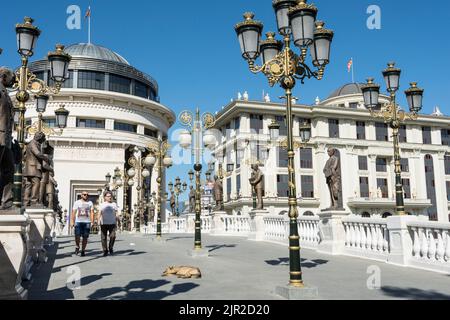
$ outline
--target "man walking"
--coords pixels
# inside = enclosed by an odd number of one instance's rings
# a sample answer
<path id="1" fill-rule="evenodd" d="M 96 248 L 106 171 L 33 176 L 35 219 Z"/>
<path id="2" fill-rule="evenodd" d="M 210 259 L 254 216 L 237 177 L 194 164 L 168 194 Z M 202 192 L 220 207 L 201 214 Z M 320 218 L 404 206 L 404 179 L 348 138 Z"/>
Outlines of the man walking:
<path id="1" fill-rule="evenodd" d="M 114 252 L 114 245 L 116 237 L 118 205 L 113 202 L 112 192 L 107 191 L 104 196 L 104 201 L 100 207 L 100 214 L 98 219 L 98 223 L 101 227 L 101 239 L 103 251 L 104 252 L 103 256 L 106 257 L 108 254 L 108 249 L 111 256 Z M 109 245 L 108 247 L 107 238 L 109 232 Z"/>
<path id="2" fill-rule="evenodd" d="M 85 251 L 90 233 L 90 229 L 93 224 L 94 220 L 94 208 L 93 204 L 89 199 L 89 192 L 84 191 L 80 200 L 76 201 L 74 205 L 71 220 L 71 224 L 75 229 L 75 239 L 76 245 L 75 254 L 78 254 L 80 251 L 80 243 L 81 237 L 83 238 L 81 252 L 81 256 L 84 257 L 85 255 Z"/>

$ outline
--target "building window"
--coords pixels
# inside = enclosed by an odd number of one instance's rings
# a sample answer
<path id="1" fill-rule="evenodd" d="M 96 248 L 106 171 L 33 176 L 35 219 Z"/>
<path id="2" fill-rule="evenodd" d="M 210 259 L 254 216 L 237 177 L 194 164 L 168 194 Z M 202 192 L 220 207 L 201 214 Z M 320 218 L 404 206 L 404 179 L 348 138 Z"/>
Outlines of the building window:
<path id="1" fill-rule="evenodd" d="M 429 154 L 424 157 L 425 167 L 426 184 L 427 192 L 427 199 L 431 200 L 432 206 L 427 209 L 429 217 L 431 221 L 437 221 L 437 208 L 436 187 L 434 169 L 433 157 Z"/>
<path id="2" fill-rule="evenodd" d="M 136 133 L 137 131 L 137 125 L 133 125 L 128 123 L 116 122 L 115 120 L 114 125 L 114 130 L 130 132 L 132 132 Z"/>
<path id="3" fill-rule="evenodd" d="M 408 179 L 402 179 L 402 182 L 404 194 L 404 198 L 407 199 L 411 199 L 411 193 L 410 180 Z"/>
<path id="4" fill-rule="evenodd" d="M 401 171 L 407 173 L 409 172 L 409 159 L 405 158 L 403 158 L 400 160 L 401 166 Z"/>
<path id="5" fill-rule="evenodd" d="M 441 133 L 442 145 L 450 146 L 450 130 L 448 129 L 441 129 Z"/>
<path id="6" fill-rule="evenodd" d="M 361 171 L 367 171 L 368 169 L 368 163 L 367 156 L 360 156 L 358 157 L 359 169 Z"/>
<path id="7" fill-rule="evenodd" d="M 109 85 L 109 90 L 115 92 L 130 94 L 130 90 L 131 80 L 128 78 L 112 74 L 110 74 Z"/>
<path id="8" fill-rule="evenodd" d="M 365 140 L 366 138 L 365 122 L 358 121 L 356 122 L 357 132 L 357 140 Z"/>
<path id="9" fill-rule="evenodd" d="M 144 128 L 144 135 L 147 136 L 157 138 L 157 134 L 158 135 L 156 130 L 153 130 L 149 128 Z"/>
<path id="10" fill-rule="evenodd" d="M 149 87 L 143 83 L 138 81 L 135 81 L 135 85 L 134 86 L 135 88 L 134 93 L 136 96 L 148 99 L 149 97 L 148 90 L 149 92 Z"/>
<path id="11" fill-rule="evenodd" d="M 406 125 L 401 125 L 399 129 L 399 142 L 402 143 L 407 143 L 407 136 Z"/>
<path id="12" fill-rule="evenodd" d="M 389 141 L 388 130 L 388 125 L 384 123 L 377 123 L 375 124 L 376 130 L 376 140 L 379 141 Z"/>
<path id="13" fill-rule="evenodd" d="M 383 219 L 387 219 L 387 218 L 392 216 L 392 214 L 388 212 L 384 212 L 386 213 L 383 213 L 382 217 Z"/>
<path id="14" fill-rule="evenodd" d="M 62 87 L 63 88 L 73 88 L 74 84 L 73 85 L 74 74 L 73 70 L 69 70 L 69 78 L 63 82 Z M 51 86 L 55 86 L 55 82 L 51 79 L 51 74 L 49 70 L 48 72 L 48 85 Z M 42 71 L 42 78 L 38 77 L 40 79 L 44 80 L 43 77 L 44 75 Z"/>
<path id="15" fill-rule="evenodd" d="M 40 72 L 36 72 L 34 73 L 36 77 L 37 78 L 41 80 L 45 80 L 44 77 L 44 71 L 38 71 Z M 50 71 L 47 73 L 50 74 Z"/>
<path id="16" fill-rule="evenodd" d="M 262 129 L 263 131 L 263 116 L 261 115 L 257 115 L 251 114 L 250 117 L 250 129 L 255 132 L 259 134 Z"/>
<path id="17" fill-rule="evenodd" d="M 446 175 L 450 175 L 450 155 L 446 155 L 444 159 L 445 165 L 445 173 Z"/>
<path id="18" fill-rule="evenodd" d="M 286 117 L 284 116 L 275 116 L 275 120 L 278 124 L 280 126 L 279 131 L 279 136 L 287 136 L 287 132 Z"/>
<path id="19" fill-rule="evenodd" d="M 382 198 L 389 198 L 388 180 L 387 179 L 379 178 L 377 180 L 377 188 L 381 189 L 382 194 Z"/>
<path id="20" fill-rule="evenodd" d="M 371 218 L 371 217 L 370 213 L 367 212 L 363 212 L 365 213 L 362 213 L 361 217 L 362 215 L 362 218 Z"/>
<path id="21" fill-rule="evenodd" d="M 377 158 L 376 161 L 376 171 L 379 172 L 387 172 L 387 159 L 385 158 Z"/>
<path id="22" fill-rule="evenodd" d="M 339 138 L 339 120 L 335 119 L 329 119 L 329 137 L 332 138 Z"/>
<path id="23" fill-rule="evenodd" d="M 105 122 L 104 120 L 86 119 L 77 118 L 77 122 L 76 126 L 79 128 L 90 128 L 105 129 Z"/>
<path id="24" fill-rule="evenodd" d="M 57 127 L 56 122 L 56 118 L 44 118 L 43 121 L 49 128 L 55 128 Z"/>
<path id="25" fill-rule="evenodd" d="M 311 125 L 311 119 L 303 118 L 299 117 L 298 119 L 299 125 L 300 127 L 305 124 Z M 300 136 L 300 132 L 299 130 L 299 134 Z"/>
<path id="26" fill-rule="evenodd" d="M 307 216 L 312 217 L 314 216 L 314 213 L 313 213 L 309 211 L 308 211 L 304 213 L 303 216 Z"/>
<path id="27" fill-rule="evenodd" d="M 105 74 L 100 72 L 90 71 L 80 71 L 82 70 L 78 71 L 78 88 L 87 89 L 101 90 L 105 90 Z"/>
<path id="28" fill-rule="evenodd" d="M 267 159 L 266 160 L 267 154 L 267 147 L 265 148 L 261 145 L 256 142 L 252 142 L 251 145 L 251 160 L 256 159 L 256 160 L 260 166 L 264 166 Z"/>
<path id="29" fill-rule="evenodd" d="M 305 198 L 314 198 L 314 177 L 312 176 L 301 176 L 301 183 L 302 197 Z"/>
<path id="30" fill-rule="evenodd" d="M 237 131 L 241 130 L 240 129 L 240 125 L 241 119 L 242 118 L 238 117 L 234 119 L 234 129 Z"/>
<path id="31" fill-rule="evenodd" d="M 431 135 L 431 127 L 422 127 L 422 130 L 423 144 L 432 144 Z"/>
<path id="32" fill-rule="evenodd" d="M 361 177 L 359 178 L 360 186 L 360 197 L 363 198 L 368 198 L 370 197 L 369 190 L 369 178 L 367 177 Z"/>
<path id="33" fill-rule="evenodd" d="M 227 199 L 230 200 L 231 198 L 231 188 L 232 190 L 231 186 L 232 188 L 231 183 L 231 178 L 228 178 L 227 181 Z"/>
<path id="34" fill-rule="evenodd" d="M 449 203 L 450 201 L 450 181 L 446 181 L 447 199 Z"/>
<path id="35" fill-rule="evenodd" d="M 238 175 L 236 175 L 236 192 L 239 199 L 241 192 L 241 178 L 240 174 Z"/>
<path id="36" fill-rule="evenodd" d="M 288 155 L 287 151 L 280 147 L 278 147 L 278 167 L 283 168 L 287 168 L 288 166 Z"/>
<path id="37" fill-rule="evenodd" d="M 241 166 L 241 159 L 243 156 L 243 151 L 238 149 L 238 143 L 239 142 L 235 141 L 234 146 L 235 157 L 236 169 L 239 169 Z"/>
<path id="38" fill-rule="evenodd" d="M 313 165 L 312 150 L 311 148 L 301 148 L 300 151 L 300 167 L 303 169 L 313 169 Z"/>
<path id="39" fill-rule="evenodd" d="M 353 109 L 357 109 L 358 107 L 358 103 L 356 102 L 351 102 L 353 103 L 349 103 L 349 108 Z"/>
<path id="40" fill-rule="evenodd" d="M 287 175 L 277 175 L 277 191 L 278 197 L 287 197 L 289 196 L 288 183 L 289 176 Z"/>

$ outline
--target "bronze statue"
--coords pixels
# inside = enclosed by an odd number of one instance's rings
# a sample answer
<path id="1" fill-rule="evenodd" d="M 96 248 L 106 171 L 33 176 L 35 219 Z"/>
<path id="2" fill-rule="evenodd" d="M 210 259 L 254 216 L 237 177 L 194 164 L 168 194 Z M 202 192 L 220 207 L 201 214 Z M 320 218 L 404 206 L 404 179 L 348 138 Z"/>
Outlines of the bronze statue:
<path id="1" fill-rule="evenodd" d="M 329 158 L 327 162 L 323 171 L 325 175 L 327 184 L 329 189 L 331 200 L 331 207 L 328 209 L 340 209 L 341 205 L 340 206 L 341 186 L 341 169 L 340 160 L 337 154 L 337 150 L 333 148 L 329 148 L 328 151 Z"/>
<path id="2" fill-rule="evenodd" d="M 49 161 L 48 156 L 42 153 L 41 148 L 42 143 L 44 143 L 46 139 L 45 134 L 41 132 L 37 132 L 35 135 L 33 140 L 27 144 L 26 148 L 25 157 L 25 163 L 23 175 L 25 182 L 24 205 L 28 207 L 32 206 L 36 207 L 39 203 L 40 184 L 42 177 L 42 171 L 43 161 Z"/>
<path id="3" fill-rule="evenodd" d="M 260 210 L 264 209 L 263 201 L 263 197 L 265 193 L 264 179 L 264 175 L 260 169 L 259 168 L 258 164 L 253 164 L 251 167 L 253 171 L 249 180 L 257 197 L 257 205 L 256 210 Z"/>
<path id="4" fill-rule="evenodd" d="M 0 70 L 0 185 L 1 205 L 0 210 L 5 210 L 10 209 L 13 205 L 13 197 L 14 167 L 15 163 L 13 149 L 12 136 L 12 132 L 14 125 L 14 118 L 13 105 L 6 89 L 12 86 L 15 81 L 15 76 L 12 70 L 2 67 Z"/>
<path id="5" fill-rule="evenodd" d="M 45 202 L 46 207 L 55 211 L 55 199 L 56 187 L 58 186 L 56 181 L 54 178 L 54 173 L 53 171 L 49 173 L 49 177 L 48 182 L 45 189 L 46 197 L 46 204 Z"/>
<path id="6" fill-rule="evenodd" d="M 192 185 L 190 186 L 189 199 L 189 212 L 191 213 L 195 212 L 195 191 Z"/>
<path id="7" fill-rule="evenodd" d="M 213 193 L 214 199 L 216 203 L 216 205 L 215 210 L 222 211 L 224 210 L 223 195 L 223 186 L 222 181 L 217 175 L 213 178 L 215 179 Z"/>
<path id="8" fill-rule="evenodd" d="M 47 161 L 44 160 L 42 164 L 42 176 L 40 184 L 40 190 L 39 203 L 42 204 L 48 208 L 52 208 L 52 206 L 48 205 L 49 199 L 45 198 L 48 192 L 48 186 L 50 182 L 50 174 L 52 173 L 54 177 L 53 160 L 54 149 L 47 140 L 42 146 L 43 151 L 41 152 L 46 155 L 47 155 L 49 160 Z"/>

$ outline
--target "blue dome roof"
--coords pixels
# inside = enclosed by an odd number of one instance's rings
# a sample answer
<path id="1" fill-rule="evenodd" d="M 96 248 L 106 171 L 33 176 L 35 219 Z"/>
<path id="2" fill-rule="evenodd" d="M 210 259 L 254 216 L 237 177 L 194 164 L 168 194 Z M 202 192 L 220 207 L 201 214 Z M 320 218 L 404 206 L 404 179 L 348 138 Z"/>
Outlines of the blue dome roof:
<path id="1" fill-rule="evenodd" d="M 107 48 L 92 44 L 79 43 L 81 44 L 76 44 L 66 47 L 64 51 L 74 57 L 84 57 L 115 62 L 121 63 L 129 65 L 128 61 L 118 54 Z"/>

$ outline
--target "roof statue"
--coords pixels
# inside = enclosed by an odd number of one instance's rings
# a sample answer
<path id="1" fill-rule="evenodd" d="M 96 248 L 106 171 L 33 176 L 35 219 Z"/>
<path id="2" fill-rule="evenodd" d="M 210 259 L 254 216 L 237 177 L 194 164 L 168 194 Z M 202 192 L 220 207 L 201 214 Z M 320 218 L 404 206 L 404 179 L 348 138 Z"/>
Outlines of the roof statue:
<path id="1" fill-rule="evenodd" d="M 315 104 L 318 105 L 319 105 L 321 101 L 319 100 L 321 99 L 317 96 L 315 100 Z"/>
<path id="2" fill-rule="evenodd" d="M 242 96 L 241 92 L 238 92 L 238 100 L 242 100 Z"/>
<path id="3" fill-rule="evenodd" d="M 437 105 L 434 109 L 433 114 L 432 112 L 432 116 L 441 117 L 445 115 L 443 114 L 438 106 Z"/>
<path id="4" fill-rule="evenodd" d="M 243 100 L 245 101 L 249 101 L 249 96 L 247 91 L 245 91 L 243 95 Z"/>
<path id="5" fill-rule="evenodd" d="M 270 97 L 268 93 L 266 93 L 266 95 L 264 97 L 264 101 L 267 102 L 271 102 L 271 101 Z"/>

